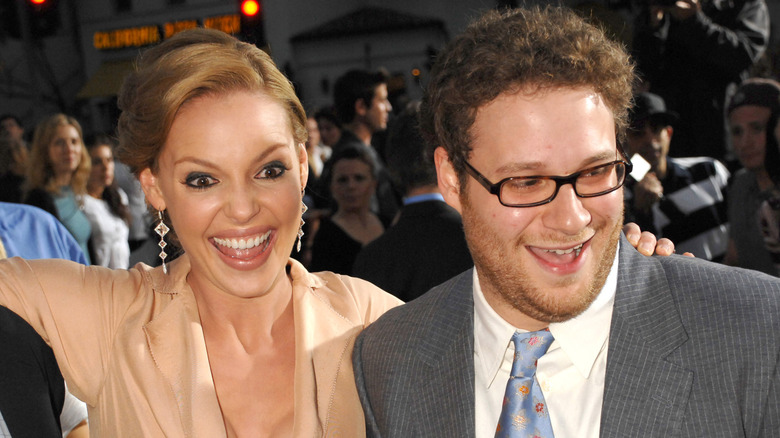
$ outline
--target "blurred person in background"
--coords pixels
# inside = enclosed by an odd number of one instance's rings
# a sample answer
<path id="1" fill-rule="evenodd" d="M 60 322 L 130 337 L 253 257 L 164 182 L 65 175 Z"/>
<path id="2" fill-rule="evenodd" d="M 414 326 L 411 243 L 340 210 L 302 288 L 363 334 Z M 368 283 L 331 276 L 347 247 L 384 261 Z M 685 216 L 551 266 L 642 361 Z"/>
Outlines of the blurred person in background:
<path id="1" fill-rule="evenodd" d="M 25 321 L 7 309 L 0 306 L 0 437 L 50 437 L 87 438 L 89 434 L 86 405 L 71 394 L 65 385 L 51 348 L 44 341 Z M 54 258 L 68 260 L 81 264 L 87 263 L 84 254 L 67 229 L 52 215 L 36 207 L 20 204 L 0 202 L 0 259 L 19 257 L 30 260 Z"/>
<path id="2" fill-rule="evenodd" d="M 34 135 L 27 170 L 27 191 L 23 202 L 39 207 L 57 217 L 74 237 L 90 263 L 88 244 L 91 233 L 91 224 L 82 210 L 87 183 L 90 175 L 90 158 L 84 145 L 81 126 L 75 118 L 61 114 L 56 114 L 45 119 L 37 125 Z"/>
<path id="3" fill-rule="evenodd" d="M 118 187 L 114 178 L 114 171 L 115 167 L 113 149 L 113 143 L 107 136 L 101 135 L 89 142 L 88 149 L 91 160 L 91 173 L 87 186 L 88 196 L 84 198 L 84 212 L 91 223 L 92 231 L 91 241 L 92 259 L 93 264 L 104 266 L 115 269 L 128 269 L 130 261 L 130 249 L 128 239 L 129 234 L 130 212 L 128 206 L 128 198 L 124 191 Z"/>
<path id="4" fill-rule="evenodd" d="M 773 184 L 764 164 L 765 155 L 767 151 L 767 138 L 773 134 L 769 124 L 780 112 L 780 83 L 770 79 L 762 79 L 752 78 L 742 83 L 732 97 L 727 108 L 727 114 L 733 149 L 743 168 L 734 174 L 729 188 L 728 213 L 730 228 L 728 247 L 724 263 L 745 268 L 757 270 L 775 276 L 779 274 L 770 254 L 767 250 L 758 224 L 759 220 L 757 216 L 761 203 L 769 196 Z"/>
<path id="5" fill-rule="evenodd" d="M 668 111 L 663 98 L 652 93 L 643 92 L 634 95 L 634 104 L 629 114 L 629 124 L 625 144 L 628 155 L 636 167 L 643 159 L 650 167 L 642 177 L 635 172 L 628 176 L 623 189 L 626 202 L 625 221 L 635 221 L 644 230 L 652 232 L 658 237 L 670 238 L 681 252 L 690 252 L 701 258 L 718 262 L 722 261 L 728 246 L 727 188 L 730 173 L 722 163 L 712 157 L 697 157 L 675 158 L 669 156 L 675 126 L 678 120 L 676 113 Z"/>
<path id="6" fill-rule="evenodd" d="M 668 108 L 679 115 L 671 150 L 674 157 L 709 156 L 728 164 L 733 159 L 727 148 L 727 131 L 724 116 L 725 102 L 735 87 L 749 76 L 749 71 L 767 49 L 770 32 L 770 16 L 765 0 L 640 0 L 640 12 L 635 22 L 632 54 L 637 63 L 637 68 L 645 90 L 660 95 L 666 102 Z"/>
<path id="7" fill-rule="evenodd" d="M 329 157 L 333 147 L 337 144 L 341 137 L 342 131 L 341 123 L 338 118 L 331 109 L 324 108 L 317 111 L 314 116 L 318 124 L 322 144 L 325 146 Z"/>
<path id="8" fill-rule="evenodd" d="M 0 202 L 4 202 L 21 203 L 23 199 L 26 168 L 27 159 L 29 154 L 28 150 L 23 140 L 14 137 L 7 134 L 0 134 Z"/>
<path id="9" fill-rule="evenodd" d="M 26 141 L 24 135 L 25 131 L 19 118 L 10 114 L 0 115 L 0 136 L 7 135 L 14 139 L 21 140 L 26 145 Z"/>
<path id="10" fill-rule="evenodd" d="M 312 240 L 311 271 L 330 271 L 342 274 L 350 274 L 357 254 L 364 246 L 378 237 L 384 232 L 385 226 L 377 215 L 371 211 L 371 199 L 377 187 L 376 170 L 367 146 L 363 145 L 349 145 L 334 151 L 329 169 L 324 176 L 324 181 L 330 188 L 335 206 L 335 212 L 329 217 L 322 218 L 317 231 Z"/>
<path id="11" fill-rule="evenodd" d="M 433 287 L 470 268 L 473 264 L 464 235 L 460 214 L 446 203 L 438 187 L 436 171 L 430 151 L 422 137 L 418 127 L 419 102 L 411 102 L 388 129 L 387 144 L 387 167 L 396 185 L 404 190 L 405 195 L 398 220 L 383 234 L 363 248 L 356 258 L 352 273 L 375 284 L 406 302 L 418 297 Z"/>

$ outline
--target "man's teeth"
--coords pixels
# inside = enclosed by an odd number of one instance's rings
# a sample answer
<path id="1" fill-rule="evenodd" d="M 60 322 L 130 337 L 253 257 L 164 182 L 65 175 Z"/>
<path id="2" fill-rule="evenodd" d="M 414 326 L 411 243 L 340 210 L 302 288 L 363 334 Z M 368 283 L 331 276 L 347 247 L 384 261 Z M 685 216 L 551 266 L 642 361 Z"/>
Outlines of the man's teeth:
<path id="1" fill-rule="evenodd" d="M 226 239 L 214 238 L 214 241 L 219 245 L 227 247 L 233 249 L 250 249 L 254 247 L 259 246 L 267 240 L 271 233 L 271 229 L 261 236 L 258 236 L 254 238 L 244 239 Z"/>
<path id="2" fill-rule="evenodd" d="M 583 245 L 584 244 L 581 244 L 577 246 L 566 250 L 545 250 L 545 251 L 559 255 L 561 255 L 570 254 L 573 250 L 575 253 L 575 257 L 577 257 L 580 255 Z"/>

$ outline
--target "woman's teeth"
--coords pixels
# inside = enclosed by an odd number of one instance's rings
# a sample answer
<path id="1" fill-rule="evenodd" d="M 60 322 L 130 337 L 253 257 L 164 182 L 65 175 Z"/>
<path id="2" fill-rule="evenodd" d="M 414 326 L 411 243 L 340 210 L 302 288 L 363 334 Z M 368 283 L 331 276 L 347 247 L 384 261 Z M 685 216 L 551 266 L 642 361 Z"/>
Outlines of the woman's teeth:
<path id="1" fill-rule="evenodd" d="M 250 249 L 254 247 L 259 246 L 267 240 L 271 233 L 271 229 L 264 234 L 255 238 L 243 239 L 245 238 L 237 239 L 228 239 L 214 238 L 215 243 L 221 246 L 227 247 L 233 249 L 237 249 L 241 250 L 246 249 Z"/>
<path id="2" fill-rule="evenodd" d="M 570 254 L 573 250 L 575 253 L 575 257 L 577 257 L 580 255 L 583 245 L 584 244 L 581 244 L 577 246 L 566 250 L 545 250 L 545 251 L 559 255 Z"/>

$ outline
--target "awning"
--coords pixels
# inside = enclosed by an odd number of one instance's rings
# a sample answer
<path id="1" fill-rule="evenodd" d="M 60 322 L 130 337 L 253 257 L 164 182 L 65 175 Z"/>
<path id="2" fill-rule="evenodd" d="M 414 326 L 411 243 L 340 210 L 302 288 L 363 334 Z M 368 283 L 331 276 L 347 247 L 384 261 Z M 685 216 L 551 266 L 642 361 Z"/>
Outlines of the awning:
<path id="1" fill-rule="evenodd" d="M 80 99 L 84 99 L 100 97 L 109 97 L 116 96 L 126 75 L 134 70 L 134 60 L 126 59 L 128 60 L 107 61 L 103 62 L 95 73 L 80 90 L 76 97 Z"/>

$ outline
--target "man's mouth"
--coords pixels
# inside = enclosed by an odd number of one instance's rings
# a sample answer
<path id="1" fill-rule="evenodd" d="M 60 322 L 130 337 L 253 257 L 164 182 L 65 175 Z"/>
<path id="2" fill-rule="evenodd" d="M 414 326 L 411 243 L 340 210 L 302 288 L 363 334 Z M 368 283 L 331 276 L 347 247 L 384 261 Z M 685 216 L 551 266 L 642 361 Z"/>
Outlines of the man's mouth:
<path id="1" fill-rule="evenodd" d="M 582 250 L 584 244 L 581 244 L 577 246 L 572 248 L 566 249 L 565 250 L 561 249 L 541 250 L 543 251 L 553 253 L 558 255 L 562 255 L 571 254 L 573 251 L 575 254 L 575 258 L 579 256 Z"/>

